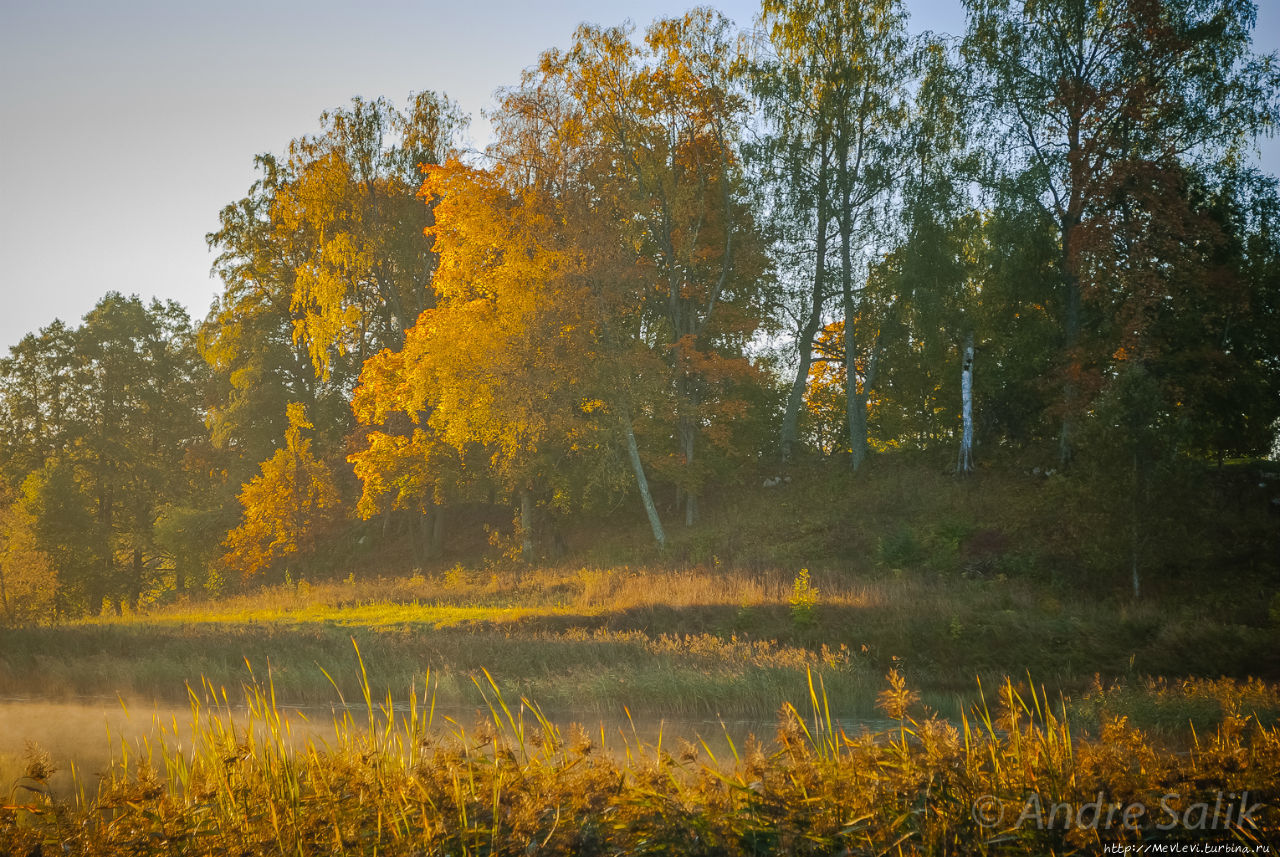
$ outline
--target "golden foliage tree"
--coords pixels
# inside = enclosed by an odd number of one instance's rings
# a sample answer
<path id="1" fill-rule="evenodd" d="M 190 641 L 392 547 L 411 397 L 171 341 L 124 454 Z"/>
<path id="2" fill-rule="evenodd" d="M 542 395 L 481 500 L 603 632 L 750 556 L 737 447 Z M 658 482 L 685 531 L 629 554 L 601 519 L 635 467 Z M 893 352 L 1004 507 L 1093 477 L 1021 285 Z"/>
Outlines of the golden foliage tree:
<path id="1" fill-rule="evenodd" d="M 244 486 L 239 498 L 244 510 L 241 524 L 229 533 L 224 543 L 223 563 L 247 580 L 262 574 L 280 559 L 296 554 L 307 555 L 314 552 L 318 537 L 335 520 L 340 501 L 337 488 L 328 467 L 311 452 L 311 439 L 303 437 L 302 430 L 314 428 L 306 417 L 304 405 L 290 402 L 287 409 L 289 424 L 285 437 L 286 445 L 261 465 L 261 473 Z"/>
<path id="2" fill-rule="evenodd" d="M 12 626 L 36 623 L 53 617 L 58 586 L 57 572 L 49 556 L 38 547 L 34 516 L 18 502 L 0 508 L 0 623 Z"/>
<path id="3" fill-rule="evenodd" d="M 591 280 L 597 257 L 583 250 L 581 231 L 565 227 L 566 209 L 534 188 L 513 189 L 504 182 L 503 170 L 479 170 L 454 163 L 430 170 L 422 193 L 435 201 L 435 226 L 430 230 L 440 262 L 434 283 L 439 305 L 424 312 L 400 351 L 384 351 L 367 363 L 353 403 L 359 421 L 374 428 L 364 449 L 350 457 L 366 488 L 361 510 L 366 516 L 385 507 L 402 508 L 415 493 L 442 492 L 440 473 L 447 459 L 442 446 L 461 456 L 480 449 L 490 475 L 521 504 L 523 528 L 529 533 L 535 494 L 566 505 L 553 484 L 557 476 L 596 463 L 611 439 L 600 421 L 602 370 L 608 363 L 599 317 L 600 300 Z M 406 414 L 416 427 L 411 432 L 391 430 L 386 426 L 394 413 Z"/>
<path id="4" fill-rule="evenodd" d="M 656 21 L 647 29 L 642 44 L 633 43 L 628 28 L 580 27 L 569 51 L 548 51 L 504 105 L 509 116 L 522 100 L 536 99 L 547 107 L 535 116 L 541 144 L 559 163 L 543 171 L 559 194 L 569 189 L 590 198 L 599 218 L 610 221 L 617 244 L 630 249 L 631 275 L 642 287 L 634 292 L 638 337 L 665 363 L 663 400 L 644 402 L 655 420 L 654 436 L 676 440 L 665 470 L 682 494 L 687 525 L 697 520 L 697 497 L 711 471 L 704 460 L 707 442 L 718 443 L 717 433 L 707 431 L 738 416 L 741 387 L 753 372 L 745 348 L 762 326 L 763 298 L 769 279 L 754 218 L 745 201 L 745 182 L 739 150 L 748 106 L 736 67 L 737 55 L 728 20 L 710 9 L 697 9 L 682 17 Z M 506 136 L 498 153 L 505 159 L 525 138 Z"/>

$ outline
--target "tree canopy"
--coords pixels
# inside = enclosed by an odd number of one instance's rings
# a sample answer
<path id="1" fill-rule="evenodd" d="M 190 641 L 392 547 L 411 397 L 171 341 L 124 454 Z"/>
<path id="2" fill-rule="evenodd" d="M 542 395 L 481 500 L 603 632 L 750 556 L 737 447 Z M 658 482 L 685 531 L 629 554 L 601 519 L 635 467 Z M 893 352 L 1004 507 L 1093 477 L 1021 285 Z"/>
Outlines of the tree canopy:
<path id="1" fill-rule="evenodd" d="M 1068 467 L 1071 479 L 1110 478 L 1115 515 L 1131 520 L 1133 591 L 1140 592 L 1141 503 L 1181 471 L 1272 451 L 1280 417 L 1280 206 L 1276 180 L 1249 166 L 1250 148 L 1280 120 L 1280 61 L 1252 51 L 1255 8 L 1246 0 L 967 0 L 964 34 L 912 36 L 901 0 L 764 0 L 753 30 L 742 31 L 706 7 L 643 27 L 584 25 L 498 93 L 485 152 L 462 148 L 467 119 L 446 95 L 424 89 L 402 104 L 360 97 L 325 113 L 281 152 L 256 156 L 257 178 L 207 237 L 222 290 L 198 326 L 177 305 L 108 293 L 77 325 L 56 321 L 22 339 L 0 362 L 0 622 L 35 622 L 278 578 L 299 568 L 325 568 L 407 535 L 417 565 L 445 557 L 453 529 L 493 526 L 495 510 L 516 514 L 511 537 L 527 560 L 559 552 L 572 522 L 628 509 L 663 550 L 675 525 L 693 528 L 716 495 L 808 463 L 843 462 L 848 480 L 877 455 L 908 455 L 964 475 L 994 464 Z"/>

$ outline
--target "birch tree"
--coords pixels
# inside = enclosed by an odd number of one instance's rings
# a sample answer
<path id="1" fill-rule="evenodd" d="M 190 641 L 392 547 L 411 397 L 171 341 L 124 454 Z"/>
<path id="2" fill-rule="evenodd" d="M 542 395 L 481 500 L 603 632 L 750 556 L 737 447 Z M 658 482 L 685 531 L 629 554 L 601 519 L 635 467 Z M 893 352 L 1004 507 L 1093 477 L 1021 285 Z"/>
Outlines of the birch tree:
<path id="1" fill-rule="evenodd" d="M 697 521 L 699 492 L 708 472 L 699 462 L 704 424 L 713 421 L 720 392 L 750 368 L 742 353 L 763 318 L 760 303 L 765 266 L 756 229 L 741 192 L 742 172 L 738 138 L 748 105 L 734 69 L 735 51 L 727 19 L 711 10 L 697 9 L 680 18 L 657 21 L 646 30 L 643 47 L 635 46 L 624 28 L 581 27 L 569 51 L 543 54 L 537 76 L 556 83 L 580 111 L 599 174 L 595 186 L 606 196 L 641 263 L 652 272 L 643 301 L 649 338 L 664 351 L 670 375 L 679 468 L 672 474 L 681 492 L 687 526 Z"/>
<path id="2" fill-rule="evenodd" d="M 906 11 L 898 0 L 858 3 L 845 0 L 808 0 L 798 3 L 765 1 L 760 16 L 777 59 L 766 75 L 767 110 L 781 137 L 782 171 L 795 190 L 793 198 L 806 207 L 805 221 L 813 224 L 812 286 L 801 314 L 797 338 L 798 364 L 784 414 L 782 448 L 786 456 L 795 442 L 796 417 L 812 358 L 814 337 L 821 328 L 829 297 L 837 300 L 843 326 L 850 466 L 857 471 L 868 454 L 867 404 L 877 368 L 877 332 L 868 324 L 861 290 L 878 241 L 887 232 L 888 218 L 882 210 L 899 186 L 910 113 L 909 85 L 913 77 L 913 46 L 906 34 Z M 828 253 L 833 254 L 834 282 L 828 283 Z"/>
<path id="3" fill-rule="evenodd" d="M 412 418 L 419 446 L 442 443 L 462 457 L 481 458 L 486 469 L 518 506 L 526 558 L 533 558 L 537 510 L 550 507 L 570 512 L 581 500 L 584 485 L 614 483 L 620 459 L 611 454 L 615 430 L 602 416 L 618 403 L 612 388 L 625 371 L 602 328 L 612 320 L 600 315 L 604 295 L 595 283 L 604 261 L 620 252 L 614 241 L 596 247 L 585 240 L 593 233 L 587 221 L 534 184 L 516 188 L 504 181 L 502 168 L 491 171 L 454 164 L 429 171 L 425 191 L 438 201 L 432 233 L 441 262 L 436 281 L 439 300 L 408 333 L 403 350 L 384 352 L 367 365 L 355 402 L 362 421 L 376 425 L 394 410 Z M 368 450 L 353 457 L 369 491 L 378 446 L 387 443 L 375 432 Z M 654 537 L 662 542 L 660 525 Z"/>

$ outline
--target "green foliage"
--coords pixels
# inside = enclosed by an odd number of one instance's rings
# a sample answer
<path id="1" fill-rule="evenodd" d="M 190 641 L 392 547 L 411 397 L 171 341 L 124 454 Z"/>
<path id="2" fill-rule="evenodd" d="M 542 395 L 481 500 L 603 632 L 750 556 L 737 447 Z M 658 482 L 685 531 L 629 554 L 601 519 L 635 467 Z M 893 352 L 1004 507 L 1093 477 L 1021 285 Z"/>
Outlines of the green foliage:
<path id="1" fill-rule="evenodd" d="M 908 526 L 902 526 L 880 541 L 878 557 L 881 562 L 893 569 L 915 568 L 922 562 L 926 554 L 925 548 L 920 542 L 912 528 Z"/>
<path id="2" fill-rule="evenodd" d="M 51 559 L 58 576 L 57 602 L 60 613 L 76 615 L 86 612 L 96 613 L 101 607 L 108 583 L 100 572 L 107 547 L 102 538 L 102 530 L 96 526 L 90 501 L 79 489 L 75 471 L 69 464 L 55 460 L 47 463 L 43 469 L 31 473 L 23 483 L 21 504 L 32 519 L 37 548 Z"/>
<path id="3" fill-rule="evenodd" d="M 14 484 L 26 482 L 26 508 L 34 515 L 40 548 L 53 560 L 62 587 L 59 612 L 98 611 L 106 600 L 135 606 L 154 583 L 150 569 L 155 565 L 154 524 L 157 507 L 185 492 L 182 463 L 187 450 L 202 434 L 199 405 L 203 377 L 189 320 L 180 306 L 110 293 L 100 300 L 77 329 L 57 323 L 22 341 L 0 365 L 0 440 Z"/>

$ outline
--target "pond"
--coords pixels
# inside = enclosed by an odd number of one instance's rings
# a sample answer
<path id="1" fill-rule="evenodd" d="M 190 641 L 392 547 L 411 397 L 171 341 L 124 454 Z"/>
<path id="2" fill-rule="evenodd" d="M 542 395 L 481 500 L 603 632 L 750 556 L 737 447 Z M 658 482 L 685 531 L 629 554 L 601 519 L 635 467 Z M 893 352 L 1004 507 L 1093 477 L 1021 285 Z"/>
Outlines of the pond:
<path id="1" fill-rule="evenodd" d="M 14 786 L 24 774 L 29 746 L 47 752 L 57 773 L 48 781 L 55 796 L 63 800 L 75 794 L 77 785 L 87 796 L 95 793 L 99 776 L 126 753 L 132 761 L 153 752 L 156 766 L 161 767 L 159 745 L 162 740 L 172 746 L 191 747 L 193 713 L 190 706 L 131 703 L 127 700 L 102 698 L 56 701 L 0 698 L 0 802 L 11 802 Z M 688 744 L 705 760 L 710 755 L 722 763 L 731 762 L 734 749 L 741 750 L 752 735 L 768 748 L 773 744 L 778 722 L 758 719 L 604 718 L 593 712 L 555 711 L 545 715 L 567 737 L 572 724 L 580 724 L 588 737 L 607 752 L 621 754 L 640 745 L 678 752 Z M 287 721 L 291 741 L 298 747 L 311 740 L 318 748 L 335 744 L 335 720 L 348 715 L 358 729 L 367 728 L 367 710 L 362 706 L 278 706 L 282 719 Z M 447 737 L 461 728 L 473 736 L 490 714 L 481 708 L 452 706 L 435 708 L 433 731 Z M 840 727 L 850 734 L 884 731 L 893 725 L 887 721 L 840 720 Z M 232 705 L 238 723 L 245 723 L 246 708 Z M 530 731 L 537 723 L 527 709 L 523 720 Z M 408 715 L 407 707 L 395 706 L 397 719 Z M 518 708 L 511 713 L 518 718 L 522 715 Z"/>

